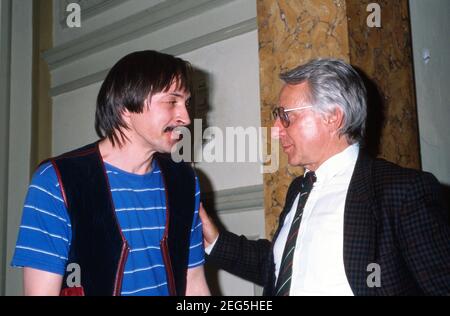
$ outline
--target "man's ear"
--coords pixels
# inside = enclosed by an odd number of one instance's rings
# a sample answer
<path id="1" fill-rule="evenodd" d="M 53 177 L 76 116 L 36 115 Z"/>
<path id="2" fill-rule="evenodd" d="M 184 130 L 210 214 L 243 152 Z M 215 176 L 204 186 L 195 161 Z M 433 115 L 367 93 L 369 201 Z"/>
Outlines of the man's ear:
<path id="1" fill-rule="evenodd" d="M 131 112 L 126 108 L 124 107 L 121 111 L 120 116 L 121 114 L 122 121 L 126 123 L 126 125 L 129 125 L 131 116 Z"/>
<path id="2" fill-rule="evenodd" d="M 330 132 L 338 132 L 342 127 L 344 123 L 344 115 L 343 111 L 339 106 L 335 106 L 329 113 L 327 113 L 325 117 L 326 123 L 330 130 Z"/>
<path id="3" fill-rule="evenodd" d="M 131 116 L 131 112 L 126 108 L 123 108 L 121 111 L 121 115 L 129 117 Z"/>

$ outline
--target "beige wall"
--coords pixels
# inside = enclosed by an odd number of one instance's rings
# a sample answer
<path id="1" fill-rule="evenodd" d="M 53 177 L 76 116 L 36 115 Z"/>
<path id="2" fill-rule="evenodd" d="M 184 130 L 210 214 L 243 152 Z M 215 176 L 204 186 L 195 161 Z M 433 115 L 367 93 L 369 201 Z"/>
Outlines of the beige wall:
<path id="1" fill-rule="evenodd" d="M 262 124 L 259 113 L 260 103 L 259 99 L 258 52 L 258 35 L 256 30 L 251 32 L 204 47 L 180 56 L 191 62 L 195 68 L 207 75 L 208 95 L 210 108 L 207 114 L 207 122 L 209 126 L 219 127 L 224 133 L 224 145 L 226 146 L 227 137 L 225 132 L 227 127 L 233 127 L 240 126 L 244 128 L 253 127 L 258 127 Z M 202 171 L 210 181 L 211 190 L 221 190 L 262 184 L 262 175 L 260 171 L 260 164 L 248 162 L 244 163 L 229 162 L 217 163 L 202 162 L 196 163 L 196 168 Z M 239 150 L 235 141 L 233 148 L 235 154 Z M 223 155 L 224 161 L 227 151 L 225 147 Z M 251 145 L 247 142 L 247 148 Z"/>

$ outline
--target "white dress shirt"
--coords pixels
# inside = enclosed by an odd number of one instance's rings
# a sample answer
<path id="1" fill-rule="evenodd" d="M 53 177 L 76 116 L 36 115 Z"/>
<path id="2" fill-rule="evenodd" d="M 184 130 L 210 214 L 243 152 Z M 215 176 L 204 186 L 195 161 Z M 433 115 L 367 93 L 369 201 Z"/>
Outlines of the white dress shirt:
<path id="1" fill-rule="evenodd" d="M 317 179 L 305 205 L 295 248 L 290 295 L 343 295 L 353 295 L 352 291 L 345 273 L 343 255 L 344 217 L 345 202 L 349 185 L 355 166 L 359 151 L 359 145 L 355 144 L 348 147 L 343 151 L 324 162 L 315 172 Z M 285 244 L 298 203 L 298 195 L 290 211 L 286 217 L 282 228 L 274 246 L 274 254 L 276 270 L 274 275 L 278 276 L 281 259 Z"/>

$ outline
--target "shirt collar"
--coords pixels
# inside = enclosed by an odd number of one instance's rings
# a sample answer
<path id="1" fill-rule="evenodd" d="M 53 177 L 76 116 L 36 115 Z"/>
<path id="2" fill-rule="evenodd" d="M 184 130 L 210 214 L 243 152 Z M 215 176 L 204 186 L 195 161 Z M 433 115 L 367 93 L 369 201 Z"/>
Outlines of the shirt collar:
<path id="1" fill-rule="evenodd" d="M 346 149 L 339 153 L 331 157 L 322 164 L 315 172 L 317 179 L 317 183 L 326 182 L 335 176 L 344 173 L 350 167 L 355 165 L 359 152 L 359 144 L 357 143 L 347 147 Z M 311 171 L 306 169 L 306 173 L 307 172 Z"/>

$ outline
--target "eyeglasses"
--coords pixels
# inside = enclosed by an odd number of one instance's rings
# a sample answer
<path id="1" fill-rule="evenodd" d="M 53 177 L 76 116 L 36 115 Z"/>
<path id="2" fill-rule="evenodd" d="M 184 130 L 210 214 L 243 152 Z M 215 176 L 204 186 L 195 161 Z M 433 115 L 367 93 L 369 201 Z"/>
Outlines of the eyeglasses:
<path id="1" fill-rule="evenodd" d="M 287 113 L 292 111 L 301 110 L 305 109 L 312 108 L 312 106 L 302 106 L 304 107 L 300 107 L 289 109 L 284 109 L 284 107 L 276 107 L 272 112 L 272 113 L 274 120 L 277 120 L 279 118 L 284 128 L 288 128 L 290 124 L 289 118 Z"/>

